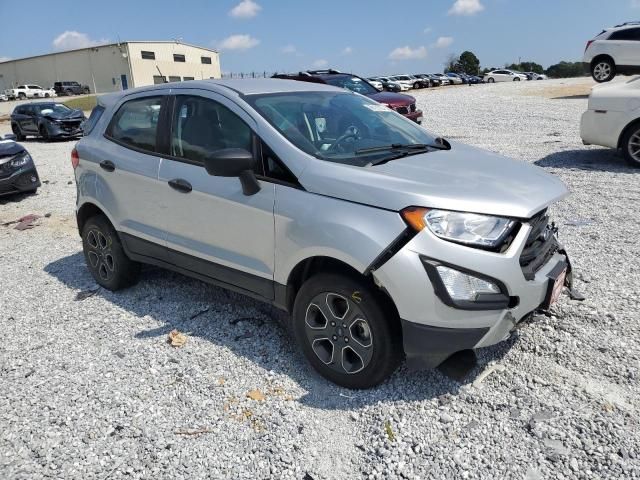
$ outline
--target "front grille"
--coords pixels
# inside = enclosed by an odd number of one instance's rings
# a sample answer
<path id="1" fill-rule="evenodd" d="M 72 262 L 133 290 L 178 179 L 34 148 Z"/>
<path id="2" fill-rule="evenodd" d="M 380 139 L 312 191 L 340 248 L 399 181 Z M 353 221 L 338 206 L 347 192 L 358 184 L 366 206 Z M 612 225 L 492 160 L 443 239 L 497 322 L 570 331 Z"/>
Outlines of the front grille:
<path id="1" fill-rule="evenodd" d="M 546 208 L 528 221 L 532 228 L 527 239 L 519 260 L 524 275 L 527 280 L 533 280 L 537 271 L 548 261 L 558 248 L 558 244 L 554 234 L 554 230 L 549 226 L 549 219 Z"/>
<path id="2" fill-rule="evenodd" d="M 404 106 L 400 106 L 402 107 L 397 107 L 396 110 L 399 113 L 403 115 L 405 115 L 409 113 L 409 111 L 408 107 Z"/>

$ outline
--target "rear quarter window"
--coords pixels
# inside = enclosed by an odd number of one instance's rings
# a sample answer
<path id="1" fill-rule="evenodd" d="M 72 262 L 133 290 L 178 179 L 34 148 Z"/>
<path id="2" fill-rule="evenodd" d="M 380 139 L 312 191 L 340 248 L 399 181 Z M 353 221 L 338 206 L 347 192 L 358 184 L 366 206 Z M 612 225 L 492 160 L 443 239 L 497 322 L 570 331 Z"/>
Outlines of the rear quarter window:
<path id="1" fill-rule="evenodd" d="M 88 119 L 84 122 L 83 127 L 83 136 L 89 135 L 94 128 L 98 121 L 101 117 L 104 111 L 104 107 L 98 104 L 92 111 Z"/>

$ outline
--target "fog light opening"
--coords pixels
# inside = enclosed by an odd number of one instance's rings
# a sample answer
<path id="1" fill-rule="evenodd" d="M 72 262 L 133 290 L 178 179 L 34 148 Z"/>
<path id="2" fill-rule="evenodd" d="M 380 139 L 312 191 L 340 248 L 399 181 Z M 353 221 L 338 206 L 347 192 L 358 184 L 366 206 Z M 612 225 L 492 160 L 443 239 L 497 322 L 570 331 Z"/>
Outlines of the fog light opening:
<path id="1" fill-rule="evenodd" d="M 493 282 L 473 276 L 443 265 L 438 265 L 436 269 L 449 295 L 453 300 L 464 301 L 477 301 L 478 295 L 487 294 L 498 294 L 502 293 L 500 287 Z"/>

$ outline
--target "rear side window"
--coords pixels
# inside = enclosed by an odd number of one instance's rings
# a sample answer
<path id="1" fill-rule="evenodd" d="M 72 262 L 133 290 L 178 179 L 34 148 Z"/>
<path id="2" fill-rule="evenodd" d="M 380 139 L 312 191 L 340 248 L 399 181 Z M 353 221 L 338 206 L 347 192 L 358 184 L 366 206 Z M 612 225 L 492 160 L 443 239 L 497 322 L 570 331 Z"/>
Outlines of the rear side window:
<path id="1" fill-rule="evenodd" d="M 156 137 L 162 102 L 162 97 L 145 97 L 127 101 L 119 109 L 112 119 L 106 133 L 107 137 L 112 139 L 121 144 L 137 149 L 153 152 L 157 152 L 156 141 Z"/>
<path id="2" fill-rule="evenodd" d="M 179 95 L 176 99 L 172 127 L 170 151 L 172 156 L 198 163 L 203 163 L 204 159 L 214 151 L 227 148 L 242 148 L 252 152 L 252 131 L 249 126 L 234 113 L 223 105 L 213 100 L 197 96 Z"/>
<path id="3" fill-rule="evenodd" d="M 88 119 L 84 122 L 83 127 L 83 135 L 85 136 L 89 135 L 94 128 L 96 124 L 101 117 L 104 111 L 104 107 L 98 104 L 92 111 Z"/>
<path id="4" fill-rule="evenodd" d="M 608 40 L 621 40 L 636 41 L 640 41 L 640 28 L 630 28 L 628 29 L 620 30 L 612 33 Z"/>

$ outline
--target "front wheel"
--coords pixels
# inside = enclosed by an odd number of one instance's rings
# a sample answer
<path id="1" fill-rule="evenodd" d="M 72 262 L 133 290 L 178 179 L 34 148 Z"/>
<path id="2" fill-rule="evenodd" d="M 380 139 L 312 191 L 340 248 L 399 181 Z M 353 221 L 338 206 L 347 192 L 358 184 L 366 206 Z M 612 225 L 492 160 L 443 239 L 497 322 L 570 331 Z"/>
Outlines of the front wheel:
<path id="1" fill-rule="evenodd" d="M 293 329 L 296 340 L 310 364 L 325 378 L 343 387 L 354 389 L 370 388 L 382 382 L 393 373 L 401 361 L 403 352 L 398 318 L 372 288 L 363 281 L 337 274 L 318 274 L 303 284 L 296 298 L 293 313 Z"/>
<path id="2" fill-rule="evenodd" d="M 85 259 L 88 268 L 97 283 L 105 288 L 114 291 L 133 285 L 137 280 L 140 269 L 140 264 L 129 259 L 125 253 L 117 233 L 107 218 L 102 215 L 91 217 L 82 228 L 82 240 Z"/>
<path id="3" fill-rule="evenodd" d="M 90 89 L 87 87 L 86 86 L 83 90 L 84 95 L 85 94 L 89 94 L 90 93 Z"/>
<path id="4" fill-rule="evenodd" d="M 518 77 L 516 77 L 516 79 L 515 77 L 513 81 L 518 81 L 522 80 Z"/>
<path id="5" fill-rule="evenodd" d="M 608 59 L 602 59 L 592 64 L 591 71 L 592 77 L 596 82 L 601 83 L 607 82 L 613 79 L 616 75 L 615 66 L 612 60 Z"/>
<path id="6" fill-rule="evenodd" d="M 494 78 L 490 78 L 486 81 L 489 83 L 495 83 L 495 79 Z"/>
<path id="7" fill-rule="evenodd" d="M 419 89 L 420 88 L 420 84 L 416 82 L 416 83 L 413 84 L 413 88 L 415 89 Z"/>
<path id="8" fill-rule="evenodd" d="M 49 133 L 45 125 L 44 124 L 40 126 L 39 131 L 41 137 L 44 141 L 48 142 L 50 139 Z"/>
<path id="9" fill-rule="evenodd" d="M 25 100 L 26 98 L 26 94 L 21 92 L 18 95 L 18 99 L 21 100 Z"/>
<path id="10" fill-rule="evenodd" d="M 636 167 L 640 167 L 640 123 L 637 123 L 628 129 L 623 138 L 621 143 L 624 156 L 628 163 Z"/>

